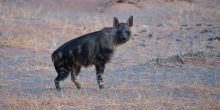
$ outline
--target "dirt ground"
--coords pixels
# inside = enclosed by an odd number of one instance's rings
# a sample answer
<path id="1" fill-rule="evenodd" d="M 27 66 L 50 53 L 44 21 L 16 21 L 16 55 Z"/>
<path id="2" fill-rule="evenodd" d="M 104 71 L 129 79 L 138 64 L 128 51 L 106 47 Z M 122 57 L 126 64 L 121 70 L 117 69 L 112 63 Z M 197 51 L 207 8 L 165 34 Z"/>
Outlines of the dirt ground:
<path id="1" fill-rule="evenodd" d="M 129 109 L 134 110 L 220 110 L 220 18 L 220 0 L 123 0 L 119 2 L 121 0 L 0 0 L 0 110 L 52 110 L 88 109 L 97 110 L 125 110 Z M 55 93 L 54 79 L 57 75 L 52 64 L 50 56 L 55 49 L 67 41 L 87 33 L 100 30 L 104 27 L 109 27 L 113 25 L 113 17 L 117 17 L 120 22 L 125 22 L 131 14 L 134 16 L 134 25 L 132 28 L 132 37 L 129 42 L 117 48 L 111 62 L 107 64 L 104 77 L 105 85 L 105 89 L 99 90 L 96 82 L 95 71 L 94 67 L 83 68 L 79 76 L 79 81 L 82 85 L 83 89 L 77 90 L 74 84 L 68 78 L 61 83 L 62 94 Z"/>

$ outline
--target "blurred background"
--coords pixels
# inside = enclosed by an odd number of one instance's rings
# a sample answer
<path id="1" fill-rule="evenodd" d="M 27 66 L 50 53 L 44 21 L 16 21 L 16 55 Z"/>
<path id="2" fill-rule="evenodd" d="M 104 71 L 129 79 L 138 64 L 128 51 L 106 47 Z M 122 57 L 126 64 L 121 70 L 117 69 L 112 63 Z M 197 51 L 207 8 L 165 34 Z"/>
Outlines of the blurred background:
<path id="1" fill-rule="evenodd" d="M 193 110 L 216 110 L 220 109 L 220 43 L 220 0 L 0 0 L 0 107 L 2 110 L 15 109 L 106 109 L 129 109 L 170 110 L 174 109 Z M 54 83 L 53 81 L 57 74 L 54 69 L 50 56 L 53 51 L 67 41 L 88 33 L 100 30 L 105 27 L 111 27 L 113 24 L 113 17 L 117 17 L 120 22 L 126 22 L 130 15 L 134 15 L 134 24 L 132 28 L 132 39 L 127 43 L 117 48 L 112 60 L 106 67 L 105 78 L 107 88 L 99 92 L 96 82 L 94 67 L 90 67 L 82 70 L 79 80 L 85 89 L 78 91 L 70 80 L 65 80 L 60 87 L 63 88 L 62 97 L 58 97 L 54 92 Z"/>

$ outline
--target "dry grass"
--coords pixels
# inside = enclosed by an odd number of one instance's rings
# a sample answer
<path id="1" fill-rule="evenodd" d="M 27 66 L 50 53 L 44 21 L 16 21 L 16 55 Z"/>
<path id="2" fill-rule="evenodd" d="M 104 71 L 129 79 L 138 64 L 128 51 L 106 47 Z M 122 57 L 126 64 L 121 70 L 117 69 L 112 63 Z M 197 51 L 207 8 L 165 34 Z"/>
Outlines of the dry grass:
<path id="1" fill-rule="evenodd" d="M 65 18 L 61 19 L 60 18 L 51 16 L 49 12 L 45 12 L 41 7 L 37 8 L 37 10 L 32 8 L 28 6 L 27 2 L 23 1 L 12 1 L 10 4 L 10 1 L 0 1 L 2 5 L 1 10 L 1 14 L 0 19 L 3 26 L 3 27 L 0 28 L 1 32 L 7 33 L 7 37 L 1 37 L 0 45 L 6 45 L 11 47 L 22 48 L 27 48 L 36 51 L 45 51 L 50 52 L 60 45 L 59 42 L 63 40 L 66 41 L 83 34 L 100 29 L 104 26 L 100 24 L 97 24 L 97 21 L 98 20 L 92 22 L 96 24 L 92 24 L 87 20 L 91 18 L 84 17 L 80 23 L 82 24 L 81 26 L 77 26 L 73 24 L 74 22 L 73 20 L 69 18 Z"/>
<path id="2" fill-rule="evenodd" d="M 196 110 L 218 110 L 220 107 L 219 105 L 220 103 L 215 101 L 211 98 L 207 97 L 202 97 L 198 98 L 196 102 L 194 102 L 194 104 L 188 102 L 192 99 L 183 96 L 183 97 L 177 100 L 175 100 L 169 96 L 156 96 L 155 98 L 155 94 L 149 95 L 143 95 L 144 91 L 147 92 L 147 91 L 124 88 L 125 89 L 112 89 L 109 91 L 118 91 L 114 93 L 109 93 L 108 91 L 104 91 L 103 90 L 104 94 L 108 94 L 108 96 L 104 95 L 101 95 L 100 99 L 96 100 L 93 100 L 97 98 L 98 93 L 91 93 L 94 95 L 82 95 L 78 94 L 78 98 L 70 98 L 67 94 L 63 94 L 63 96 L 61 97 L 53 96 L 52 98 L 44 97 L 39 98 L 35 98 L 32 96 L 21 97 L 15 96 L 8 96 L 6 99 L 6 105 L 11 109 L 21 110 L 30 109 L 37 110 L 41 109 L 46 110 L 55 109 L 110 109 L 108 110 L 117 109 L 131 109 L 136 108 L 152 110 L 169 109 L 175 110 L 178 109 L 189 110 L 187 109 Z M 218 89 L 214 88 L 211 89 L 204 86 L 202 87 L 196 87 L 194 86 L 192 87 L 187 84 L 185 85 L 180 85 L 175 87 L 171 87 L 171 92 L 175 92 L 177 88 L 189 88 L 193 90 L 198 96 L 204 96 L 201 94 L 212 93 L 219 93 L 220 91 L 218 87 Z M 128 92 L 129 91 L 137 91 L 133 93 L 138 96 L 138 97 L 124 101 L 122 97 L 124 96 L 120 96 L 120 94 L 121 93 L 127 94 Z M 154 91 L 149 91 L 152 92 L 156 92 Z"/>
<path id="3" fill-rule="evenodd" d="M 220 110 L 219 93 L 220 93 L 219 84 L 218 73 L 219 65 L 219 41 L 213 41 L 214 49 L 205 48 L 208 43 L 207 38 L 211 34 L 200 34 L 200 29 L 207 29 L 206 23 L 209 19 L 214 20 L 219 15 L 212 16 L 217 13 L 215 9 L 204 10 L 199 18 L 205 19 L 200 27 L 191 24 L 190 19 L 199 15 L 186 16 L 195 12 L 200 13 L 200 5 L 195 3 L 191 4 L 187 3 L 195 0 L 165 0 L 171 2 L 167 3 L 162 0 L 156 2 L 144 0 L 137 0 L 138 3 L 127 0 L 125 4 L 117 4 L 113 3 L 111 7 L 105 7 L 103 13 L 92 12 L 93 15 L 87 13 L 75 14 L 74 10 L 69 12 L 68 17 L 62 12 L 51 13 L 49 9 L 40 6 L 35 9 L 27 4 L 30 2 L 20 1 L 0 0 L 0 32 L 4 34 L 0 36 L 0 66 L 0 105 L 1 109 L 27 110 L 49 110 L 53 109 L 57 110 L 64 109 L 94 109 L 98 110 L 107 109 L 111 110 L 122 109 L 136 109 L 159 110 L 163 109 L 174 110 Z M 125 13 L 124 10 L 134 10 L 135 16 L 135 25 L 132 30 L 135 35 L 130 42 L 130 44 L 120 47 L 116 53 L 113 60 L 108 66 L 106 75 L 110 76 L 107 80 L 112 87 L 99 91 L 94 82 L 91 68 L 87 70 L 83 70 L 82 74 L 88 74 L 81 76 L 84 88 L 86 89 L 77 91 L 72 84 L 65 80 L 62 86 L 64 90 L 60 96 L 54 92 L 53 78 L 55 77 L 54 71 L 50 60 L 50 53 L 56 48 L 65 42 L 71 39 L 84 34 L 98 30 L 106 26 L 112 25 L 110 16 L 118 16 L 123 18 Z M 217 75 L 213 81 L 215 86 L 209 86 L 206 81 L 198 76 L 197 72 L 203 71 L 214 73 L 209 76 Z M 184 60 L 184 65 L 177 63 L 176 60 L 172 61 L 168 57 L 176 55 L 181 56 Z M 176 75 L 176 78 L 160 79 L 159 75 L 171 74 Z M 192 31 L 179 30 L 185 22 Z M 187 40 L 191 37 L 197 36 L 198 38 L 191 45 Z M 175 80 L 185 78 L 186 77 L 192 78 L 191 81 L 184 80 L 181 84 Z M 158 12 L 169 9 L 171 13 L 165 12 L 166 16 Z M 156 82 L 151 82 L 154 78 L 158 78 Z M 117 78 L 113 77 L 109 74 L 117 75 Z M 181 71 L 181 66 L 187 67 Z M 214 36 L 219 34 L 216 30 Z M 137 8 L 137 4 L 143 6 Z M 118 0 L 111 0 L 110 1 L 117 2 Z M 152 38 L 148 35 L 152 33 Z M 180 38 L 180 42 L 175 41 Z M 119 85 L 114 83 L 118 81 Z M 189 56 L 184 54 L 190 53 Z M 180 1 L 188 1 L 186 2 L 178 2 Z"/>

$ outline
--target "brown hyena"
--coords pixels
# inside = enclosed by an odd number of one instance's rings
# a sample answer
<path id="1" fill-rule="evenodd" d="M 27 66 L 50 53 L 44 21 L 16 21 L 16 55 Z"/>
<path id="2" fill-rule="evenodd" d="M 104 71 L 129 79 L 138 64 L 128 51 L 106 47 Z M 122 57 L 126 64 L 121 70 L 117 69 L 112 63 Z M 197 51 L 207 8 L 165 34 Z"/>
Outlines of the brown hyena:
<path id="1" fill-rule="evenodd" d="M 54 80 L 57 91 L 60 91 L 61 89 L 59 85 L 59 82 L 63 80 L 71 73 L 71 79 L 78 89 L 82 88 L 81 87 L 80 83 L 77 81 L 77 77 L 79 73 L 82 66 L 87 67 L 91 65 L 95 65 L 98 84 L 100 89 L 104 88 L 103 77 L 105 66 L 105 65 L 110 59 L 114 51 L 115 47 L 126 42 L 130 39 L 131 35 L 131 31 L 130 28 L 132 27 L 133 23 L 133 16 L 131 16 L 127 21 L 127 23 L 119 23 L 118 19 L 114 17 L 113 23 L 113 27 L 105 28 L 99 31 L 98 31 L 84 35 L 75 39 L 68 41 L 53 52 L 51 57 L 55 67 L 55 69 L 58 74 L 58 75 Z"/>

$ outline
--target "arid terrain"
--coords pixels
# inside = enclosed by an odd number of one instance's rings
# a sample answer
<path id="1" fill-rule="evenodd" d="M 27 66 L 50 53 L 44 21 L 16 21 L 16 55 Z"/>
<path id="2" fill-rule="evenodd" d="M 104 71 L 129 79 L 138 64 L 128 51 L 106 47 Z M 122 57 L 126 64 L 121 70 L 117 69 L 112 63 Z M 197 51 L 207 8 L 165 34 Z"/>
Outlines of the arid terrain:
<path id="1" fill-rule="evenodd" d="M 220 110 L 220 5 L 220 0 L 0 0 L 0 110 L 41 110 L 105 110 Z M 104 77 L 105 87 L 103 90 L 99 90 L 97 85 L 94 67 L 83 68 L 79 76 L 79 81 L 82 85 L 82 89 L 78 90 L 69 78 L 61 83 L 62 92 L 59 94 L 55 91 L 54 80 L 57 75 L 53 66 L 51 59 L 51 53 L 57 48 L 67 41 L 87 33 L 100 30 L 105 27 L 111 27 L 113 24 L 113 17 L 117 17 L 120 22 L 125 22 L 131 14 L 134 16 L 134 25 L 132 28 L 132 37 L 129 42 L 117 48 L 111 62 L 107 64 Z"/>

